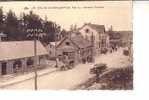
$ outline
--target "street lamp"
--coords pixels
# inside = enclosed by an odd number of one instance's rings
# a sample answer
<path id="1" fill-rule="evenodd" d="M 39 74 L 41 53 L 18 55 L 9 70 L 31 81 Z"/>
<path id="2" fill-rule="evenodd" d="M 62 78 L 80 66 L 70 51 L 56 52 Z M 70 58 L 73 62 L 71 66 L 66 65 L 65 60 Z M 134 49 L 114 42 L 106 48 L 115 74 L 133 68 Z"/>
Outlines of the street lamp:
<path id="1" fill-rule="evenodd" d="M 38 38 L 42 37 L 46 34 L 44 33 L 43 33 L 42 29 L 27 29 L 27 32 L 31 34 L 26 35 L 28 36 L 26 37 L 33 37 L 34 41 L 34 75 L 35 73 L 34 82 L 34 89 L 37 90 L 38 89 L 37 82 L 37 75 L 38 77 L 37 72 L 37 64 L 38 66 L 37 59 L 37 42 Z"/>

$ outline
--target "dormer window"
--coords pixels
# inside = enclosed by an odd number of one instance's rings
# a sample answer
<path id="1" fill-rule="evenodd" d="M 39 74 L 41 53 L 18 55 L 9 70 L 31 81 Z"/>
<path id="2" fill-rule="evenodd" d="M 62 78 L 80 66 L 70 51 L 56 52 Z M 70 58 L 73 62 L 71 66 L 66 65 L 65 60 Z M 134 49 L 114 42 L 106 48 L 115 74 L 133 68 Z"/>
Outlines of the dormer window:
<path id="1" fill-rule="evenodd" d="M 85 32 L 88 33 L 89 33 L 89 29 L 86 29 Z"/>

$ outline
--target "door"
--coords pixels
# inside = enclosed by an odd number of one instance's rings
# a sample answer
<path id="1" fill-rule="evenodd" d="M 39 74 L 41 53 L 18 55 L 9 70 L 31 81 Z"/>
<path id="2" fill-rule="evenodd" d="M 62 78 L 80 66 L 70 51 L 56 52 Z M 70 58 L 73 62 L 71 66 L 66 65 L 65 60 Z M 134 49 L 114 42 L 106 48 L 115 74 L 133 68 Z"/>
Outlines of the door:
<path id="1" fill-rule="evenodd" d="M 6 70 L 7 72 L 6 68 L 6 64 L 7 66 L 6 62 L 1 63 L 2 66 L 0 67 L 2 67 L 1 72 L 2 75 L 6 75 L 7 74 Z"/>

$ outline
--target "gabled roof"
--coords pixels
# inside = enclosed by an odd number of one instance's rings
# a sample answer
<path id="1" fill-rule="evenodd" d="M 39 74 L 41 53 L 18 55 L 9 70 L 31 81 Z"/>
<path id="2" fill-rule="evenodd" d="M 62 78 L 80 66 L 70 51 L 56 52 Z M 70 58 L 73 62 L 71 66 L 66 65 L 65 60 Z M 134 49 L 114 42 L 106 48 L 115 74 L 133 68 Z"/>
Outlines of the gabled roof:
<path id="1" fill-rule="evenodd" d="M 103 25 L 94 24 L 90 23 L 87 23 L 83 25 L 79 30 L 86 26 L 86 25 L 90 26 L 90 27 L 98 32 L 105 32 L 105 26 Z"/>
<path id="2" fill-rule="evenodd" d="M 78 48 L 85 48 L 91 46 L 91 42 L 90 42 L 82 37 L 81 35 L 76 35 L 78 36 L 71 37 L 67 37 L 63 38 L 59 44 L 58 43 L 57 47 L 63 43 L 66 39 L 68 39 Z"/>
<path id="3" fill-rule="evenodd" d="M 79 48 L 85 48 L 91 46 L 91 42 L 90 42 L 82 37 L 83 36 L 80 35 L 70 38 Z"/>
<path id="4" fill-rule="evenodd" d="M 30 57 L 34 56 L 34 41 L 8 41 L 10 42 L 6 41 L 8 42 L 0 42 L 0 61 L 7 60 L 19 59 L 20 58 Z M 48 54 L 48 53 L 42 44 L 38 41 L 37 42 L 37 55 L 44 55 Z"/>

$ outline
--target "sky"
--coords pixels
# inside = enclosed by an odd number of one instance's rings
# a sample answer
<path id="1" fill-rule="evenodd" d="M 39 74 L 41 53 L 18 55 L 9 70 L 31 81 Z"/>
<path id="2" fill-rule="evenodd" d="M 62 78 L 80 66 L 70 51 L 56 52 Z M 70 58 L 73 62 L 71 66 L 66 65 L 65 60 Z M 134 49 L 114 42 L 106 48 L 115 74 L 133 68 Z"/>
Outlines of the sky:
<path id="1" fill-rule="evenodd" d="M 78 1 L 74 2 L 37 2 L 39 1 L 33 2 L 27 2 L 23 1 L 25 2 L 0 2 L 0 6 L 2 6 L 5 13 L 6 13 L 11 9 L 15 12 L 17 16 L 20 16 L 20 13 L 24 12 L 27 13 L 31 10 L 35 13 L 41 16 L 44 20 L 45 16 L 47 16 L 47 20 L 53 21 L 60 25 L 61 25 L 61 27 L 69 31 L 70 25 L 75 24 L 78 26 L 76 27 L 80 27 L 85 23 L 92 23 L 94 24 L 105 25 L 106 29 L 107 29 L 112 25 L 114 30 L 132 30 L 132 2 L 130 1 L 95 1 L 89 2 L 85 1 L 79 2 Z M 24 9 L 26 7 L 29 9 Z"/>

